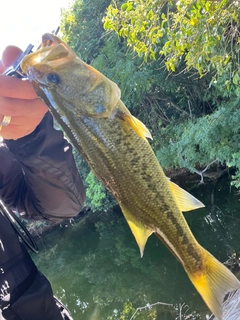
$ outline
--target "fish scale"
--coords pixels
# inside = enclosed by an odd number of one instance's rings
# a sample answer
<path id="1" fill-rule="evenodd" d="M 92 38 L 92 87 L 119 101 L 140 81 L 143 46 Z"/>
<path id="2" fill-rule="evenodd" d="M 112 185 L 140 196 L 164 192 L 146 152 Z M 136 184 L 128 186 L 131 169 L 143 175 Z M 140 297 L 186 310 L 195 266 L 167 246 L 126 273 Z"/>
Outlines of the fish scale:
<path id="1" fill-rule="evenodd" d="M 51 34 L 44 34 L 42 46 L 39 50 L 25 57 L 21 65 L 23 71 L 32 83 L 39 97 L 45 101 L 53 115 L 68 135 L 74 145 L 84 158 L 96 176 L 114 196 L 118 202 L 140 249 L 142 255 L 148 238 L 153 232 L 166 245 L 183 266 L 188 276 L 210 309 L 218 319 L 222 320 L 222 310 L 221 305 L 226 292 L 240 288 L 240 283 L 235 276 L 196 241 L 181 211 L 187 211 L 203 207 L 201 202 L 167 179 L 147 140 L 151 135 L 147 128 L 137 119 L 132 115 L 120 99 L 120 90 L 117 85 L 96 70 L 79 59 L 67 45 L 57 37 Z"/>

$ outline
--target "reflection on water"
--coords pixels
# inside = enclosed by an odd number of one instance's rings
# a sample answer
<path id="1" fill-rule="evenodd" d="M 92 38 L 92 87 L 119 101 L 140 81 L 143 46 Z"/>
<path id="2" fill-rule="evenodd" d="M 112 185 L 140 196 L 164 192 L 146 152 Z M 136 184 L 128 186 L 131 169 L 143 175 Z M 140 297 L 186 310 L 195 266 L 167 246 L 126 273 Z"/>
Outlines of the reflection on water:
<path id="1" fill-rule="evenodd" d="M 55 295 L 63 301 L 69 308 L 75 320 L 120 320 L 140 319 L 145 320 L 152 319 L 169 320 L 176 319 L 180 311 L 187 316 L 181 319 L 206 319 L 207 309 L 199 295 L 189 280 L 182 267 L 156 237 L 151 236 L 145 248 L 144 258 L 140 258 L 139 250 L 127 224 L 121 214 L 117 211 L 113 213 L 89 214 L 80 222 L 54 231 L 38 242 L 40 253 L 32 256 L 40 270 L 46 275 L 52 284 Z M 239 251 L 240 235 L 239 231 L 240 223 L 240 209 L 239 197 L 234 189 L 230 191 L 229 181 L 223 180 L 216 185 L 202 185 L 195 189 L 189 191 L 206 205 L 206 208 L 190 212 L 185 215 L 190 227 L 198 241 L 221 261 L 225 261 L 235 252 Z M 156 303 L 161 302 L 174 305 L 175 306 L 159 305 L 151 308 L 147 307 L 137 313 L 135 309 Z M 134 318 L 131 317 L 136 312 Z"/>

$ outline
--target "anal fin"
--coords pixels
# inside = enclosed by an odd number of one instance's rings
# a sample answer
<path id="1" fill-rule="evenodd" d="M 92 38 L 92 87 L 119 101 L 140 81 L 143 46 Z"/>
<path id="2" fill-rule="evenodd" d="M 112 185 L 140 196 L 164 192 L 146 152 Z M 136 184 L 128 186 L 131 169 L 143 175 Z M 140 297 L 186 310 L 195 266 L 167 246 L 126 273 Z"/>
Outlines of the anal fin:
<path id="1" fill-rule="evenodd" d="M 121 206 L 122 211 L 127 222 L 132 232 L 139 247 L 140 251 L 141 257 L 143 257 L 144 249 L 148 238 L 153 232 L 154 231 L 147 228 L 140 222 L 133 217 L 126 209 Z"/>

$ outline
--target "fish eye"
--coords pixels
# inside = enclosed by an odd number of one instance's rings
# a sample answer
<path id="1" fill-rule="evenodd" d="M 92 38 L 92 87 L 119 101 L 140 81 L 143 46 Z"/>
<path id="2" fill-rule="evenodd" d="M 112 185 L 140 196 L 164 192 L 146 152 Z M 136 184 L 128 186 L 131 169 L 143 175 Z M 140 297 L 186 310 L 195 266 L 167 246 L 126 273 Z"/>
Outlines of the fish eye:
<path id="1" fill-rule="evenodd" d="M 51 83 L 58 84 L 62 81 L 61 80 L 59 76 L 60 75 L 58 75 L 54 73 L 50 73 L 45 76 L 45 80 L 47 83 Z"/>

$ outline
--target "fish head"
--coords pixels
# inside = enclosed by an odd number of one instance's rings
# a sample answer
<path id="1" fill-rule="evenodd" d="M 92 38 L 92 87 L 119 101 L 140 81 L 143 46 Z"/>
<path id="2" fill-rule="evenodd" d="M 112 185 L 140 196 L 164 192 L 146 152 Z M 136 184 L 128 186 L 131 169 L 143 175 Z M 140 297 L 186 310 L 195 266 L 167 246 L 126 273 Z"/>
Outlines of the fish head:
<path id="1" fill-rule="evenodd" d="M 23 60 L 21 65 L 22 71 L 26 74 L 33 85 L 38 95 L 51 107 L 60 106 L 70 109 L 80 115 L 96 116 L 101 117 L 107 117 L 112 113 L 117 104 L 120 99 L 120 90 L 116 84 L 107 78 L 91 66 L 85 63 L 72 51 L 70 47 L 55 35 L 47 33 L 42 38 L 42 44 L 40 49 L 26 56 Z"/>

